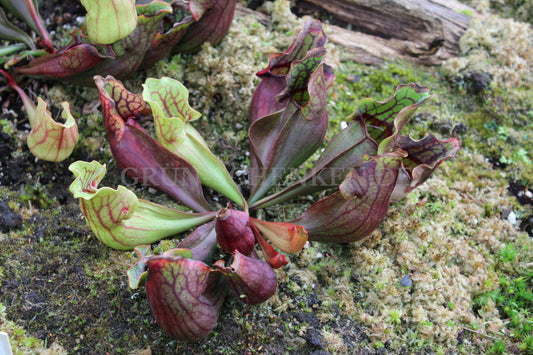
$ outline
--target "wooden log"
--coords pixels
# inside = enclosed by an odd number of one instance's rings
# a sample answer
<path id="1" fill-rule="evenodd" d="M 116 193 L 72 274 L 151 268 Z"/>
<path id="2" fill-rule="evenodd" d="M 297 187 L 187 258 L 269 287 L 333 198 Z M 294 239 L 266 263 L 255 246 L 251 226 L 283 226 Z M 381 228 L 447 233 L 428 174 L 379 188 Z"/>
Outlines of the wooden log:
<path id="1" fill-rule="evenodd" d="M 388 58 L 405 58 L 414 62 L 430 65 L 440 64 L 444 60 L 456 55 L 459 49 L 458 42 L 473 17 L 483 18 L 474 9 L 454 0 L 298 0 L 294 5 L 295 12 L 313 14 L 325 12 L 339 22 L 352 30 L 331 25 L 328 37 L 331 41 L 347 48 L 350 54 L 350 59 L 367 64 L 379 64 Z"/>

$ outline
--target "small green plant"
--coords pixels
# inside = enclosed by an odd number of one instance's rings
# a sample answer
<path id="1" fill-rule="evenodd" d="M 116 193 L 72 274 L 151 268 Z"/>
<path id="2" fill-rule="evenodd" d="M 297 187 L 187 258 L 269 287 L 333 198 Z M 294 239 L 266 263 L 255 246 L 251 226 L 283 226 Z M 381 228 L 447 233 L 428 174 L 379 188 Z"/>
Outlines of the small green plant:
<path id="1" fill-rule="evenodd" d="M 507 348 L 504 342 L 500 339 L 497 339 L 489 350 L 489 353 L 494 354 L 502 354 L 506 353 L 507 349 Z"/>
<path id="2" fill-rule="evenodd" d="M 507 141 L 509 137 L 510 133 L 510 131 L 508 127 L 500 126 L 498 126 L 496 130 L 498 135 L 502 140 Z"/>
<path id="3" fill-rule="evenodd" d="M 389 310 L 389 321 L 396 324 L 400 324 L 401 322 L 401 318 L 402 314 L 401 310 L 397 309 L 393 309 Z"/>
<path id="4" fill-rule="evenodd" d="M 462 9 L 464 10 L 460 10 L 459 12 L 466 15 L 470 17 L 473 17 L 474 16 L 474 12 L 473 14 L 472 10 L 468 9 Z"/>
<path id="5" fill-rule="evenodd" d="M 385 344 L 384 343 L 380 341 L 376 341 L 374 344 L 374 346 L 376 349 L 380 349 L 385 347 Z"/>
<path id="6" fill-rule="evenodd" d="M 511 263 L 515 260 L 516 256 L 516 251 L 513 245 L 511 244 L 506 244 L 500 253 L 502 259 L 504 263 Z"/>
<path id="7" fill-rule="evenodd" d="M 530 159 L 529 154 L 524 148 L 519 148 L 518 150 L 513 153 L 513 157 L 514 157 L 519 161 L 525 164 L 532 164 L 532 160 Z"/>
<path id="8" fill-rule="evenodd" d="M 533 272 L 530 271 L 521 276 L 511 279 L 504 277 L 500 278 L 499 288 L 490 292 L 481 295 L 476 298 L 475 303 L 479 306 L 485 305 L 490 298 L 493 301 L 501 314 L 509 318 L 509 323 L 508 327 L 512 334 L 508 340 L 498 339 L 490 349 L 491 353 L 506 353 L 508 345 L 505 341 L 510 342 L 526 353 L 530 353 L 533 348 L 532 336 L 533 328 Z M 516 252 L 507 250 L 508 258 L 514 260 Z"/>
<path id="9" fill-rule="evenodd" d="M 533 335 L 530 334 L 530 335 L 525 336 L 522 340 L 522 342 L 519 347 L 521 351 L 522 351 L 526 353 L 533 353 Z"/>
<path id="10" fill-rule="evenodd" d="M 46 193 L 45 187 L 39 183 L 32 185 L 25 185 L 24 189 L 24 193 L 20 196 L 22 202 L 26 202 L 30 201 L 34 204 L 39 207 L 45 208 L 49 206 L 54 203 L 54 200 L 49 197 Z"/>

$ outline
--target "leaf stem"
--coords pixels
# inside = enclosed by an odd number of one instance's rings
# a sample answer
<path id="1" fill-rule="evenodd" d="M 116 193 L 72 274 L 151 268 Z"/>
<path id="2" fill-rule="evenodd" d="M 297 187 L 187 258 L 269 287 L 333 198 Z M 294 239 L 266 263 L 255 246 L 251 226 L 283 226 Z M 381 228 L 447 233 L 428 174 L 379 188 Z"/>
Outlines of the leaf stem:
<path id="1" fill-rule="evenodd" d="M 32 0 L 24 0 L 27 7 L 29 11 L 33 21 L 37 27 L 42 39 L 44 45 L 46 49 L 49 53 L 55 53 L 51 39 L 48 32 L 44 26 L 42 20 L 39 15 L 36 9 Z"/>

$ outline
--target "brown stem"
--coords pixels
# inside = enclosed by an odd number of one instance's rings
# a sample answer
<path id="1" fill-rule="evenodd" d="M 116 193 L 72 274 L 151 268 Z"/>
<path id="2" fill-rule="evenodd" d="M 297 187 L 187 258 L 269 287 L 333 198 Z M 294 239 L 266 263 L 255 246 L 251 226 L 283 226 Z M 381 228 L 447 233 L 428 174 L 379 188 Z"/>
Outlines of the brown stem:
<path id="1" fill-rule="evenodd" d="M 472 329 L 464 327 L 461 328 L 463 329 L 473 333 L 480 335 L 480 336 L 495 340 L 499 339 L 498 338 L 484 334 Z"/>

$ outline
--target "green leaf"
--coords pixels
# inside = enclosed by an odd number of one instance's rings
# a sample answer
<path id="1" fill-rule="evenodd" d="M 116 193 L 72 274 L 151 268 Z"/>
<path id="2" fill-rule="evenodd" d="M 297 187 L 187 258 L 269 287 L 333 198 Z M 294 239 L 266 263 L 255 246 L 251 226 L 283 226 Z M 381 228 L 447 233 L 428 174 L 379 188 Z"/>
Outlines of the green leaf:
<path id="1" fill-rule="evenodd" d="M 203 184 L 223 194 L 241 206 L 245 205 L 244 199 L 223 163 L 211 152 L 207 144 L 196 130 L 188 122 L 197 119 L 201 114 L 189 107 L 187 90 L 179 81 L 169 78 L 148 79 L 143 86 L 143 98 L 150 105 L 154 118 L 157 137 L 159 142 L 165 147 L 192 165 L 197 172 Z"/>
<path id="2" fill-rule="evenodd" d="M 177 80 L 166 77 L 159 79 L 148 78 L 143 85 L 143 97 L 145 101 L 157 104 L 163 112 L 167 118 L 177 118 L 184 122 L 195 120 L 199 118 L 201 114 L 190 107 L 188 99 L 189 99 L 189 94 L 187 88 Z M 165 129 L 169 129 L 168 125 Z"/>
<path id="3" fill-rule="evenodd" d="M 384 153 L 393 149 L 395 139 L 400 133 L 405 124 L 416 110 L 430 97 L 428 88 L 419 86 L 415 83 L 411 83 L 406 85 L 399 85 L 396 89 L 395 93 L 388 99 L 384 101 L 378 101 L 368 98 L 361 100 L 352 116 L 355 119 L 360 119 L 367 124 L 369 136 L 374 139 L 379 143 L 378 154 Z"/>
<path id="4" fill-rule="evenodd" d="M 27 139 L 27 143 L 30 150 L 35 156 L 43 160 L 59 162 L 68 157 L 71 153 L 78 139 L 78 129 L 75 121 L 70 112 L 68 102 L 62 102 L 63 109 L 62 116 L 66 121 L 63 125 L 53 120 L 51 114 L 46 108 L 46 104 L 42 99 L 38 98 L 38 106 L 33 103 L 28 95 L 20 88 L 12 77 L 2 70 L 0 72 L 7 77 L 8 85 L 17 92 L 21 99 L 25 108 L 32 129 Z"/>
<path id="5" fill-rule="evenodd" d="M 19 43 L 17 44 L 9 45 L 1 47 L 0 50 L 0 57 L 8 56 L 17 52 L 18 52 L 26 47 L 25 46 L 23 43 Z M 6 59 L 2 58 L 0 60 L 4 60 L 4 63 Z M 1 28 L 0 30 L 1 32 Z M 1 37 L 1 33 L 0 35 Z"/>
<path id="6" fill-rule="evenodd" d="M 36 0 L 0 0 L 0 3 L 11 13 L 15 15 L 22 20 L 32 29 L 41 36 L 40 42 L 43 47 L 45 47 L 47 52 L 53 53 L 54 51 L 53 45 L 51 41 L 50 36 L 45 27 L 44 22 L 37 11 L 35 4 Z M 35 49 L 34 43 L 27 43 L 31 49 Z M 29 36 L 30 42 L 33 42 Z M 26 40 L 21 40 L 25 43 L 26 43 Z"/>
<path id="7" fill-rule="evenodd" d="M 144 284 L 147 274 L 146 265 L 146 261 L 152 256 L 151 245 L 140 245 L 134 248 L 139 257 L 138 261 L 128 269 L 127 273 L 129 282 L 129 287 L 133 289 L 138 289 L 139 285 Z"/>
<path id="8" fill-rule="evenodd" d="M 65 119 L 65 123 L 61 123 L 54 121 L 50 113 L 46 108 L 46 103 L 40 98 L 38 98 L 38 105 L 32 118 L 29 114 L 30 125 L 32 129 L 27 139 L 27 144 L 32 154 L 40 159 L 48 161 L 59 162 L 69 157 L 77 143 L 79 135 L 77 125 L 73 117 L 70 112 L 68 102 L 61 103 L 63 109 L 61 118 Z"/>
<path id="9" fill-rule="evenodd" d="M 163 191 L 192 209 L 199 212 L 204 212 L 212 210 L 204 198 L 200 180 L 197 173 L 191 165 L 183 159 L 167 149 L 154 139 L 135 121 L 139 115 L 146 111 L 147 105 L 139 94 L 131 94 L 121 83 L 110 76 L 103 78 L 95 75 L 95 81 L 100 93 L 104 122 L 108 134 L 111 151 L 119 167 L 129 176 L 138 181 Z"/>
<path id="10" fill-rule="evenodd" d="M 207 222 L 215 217 L 215 213 L 188 213 L 165 207 L 142 199 L 138 199 L 134 193 L 121 185 L 115 190 L 109 187 L 97 188 L 105 173 L 105 166 L 95 161 L 89 162 L 78 161 L 71 164 L 69 168 L 76 177 L 69 189 L 75 198 L 80 198 L 80 206 L 89 226 L 98 239 L 106 245 L 116 249 L 124 250 L 131 249 L 138 245 L 149 244 L 175 234 L 183 232 L 191 228 Z"/>
<path id="11" fill-rule="evenodd" d="M 2 8 L 0 8 L 0 38 L 5 40 L 12 41 L 17 41 L 22 42 L 31 49 L 35 49 L 35 46 L 32 41 L 28 34 L 27 34 L 19 28 L 12 24 L 8 19 Z"/>
<path id="12" fill-rule="evenodd" d="M 80 0 L 87 11 L 85 22 L 87 29 L 87 33 L 90 40 L 98 44 L 110 44 L 126 37 L 134 30 L 137 24 L 137 14 L 135 4 L 135 0 Z"/>

